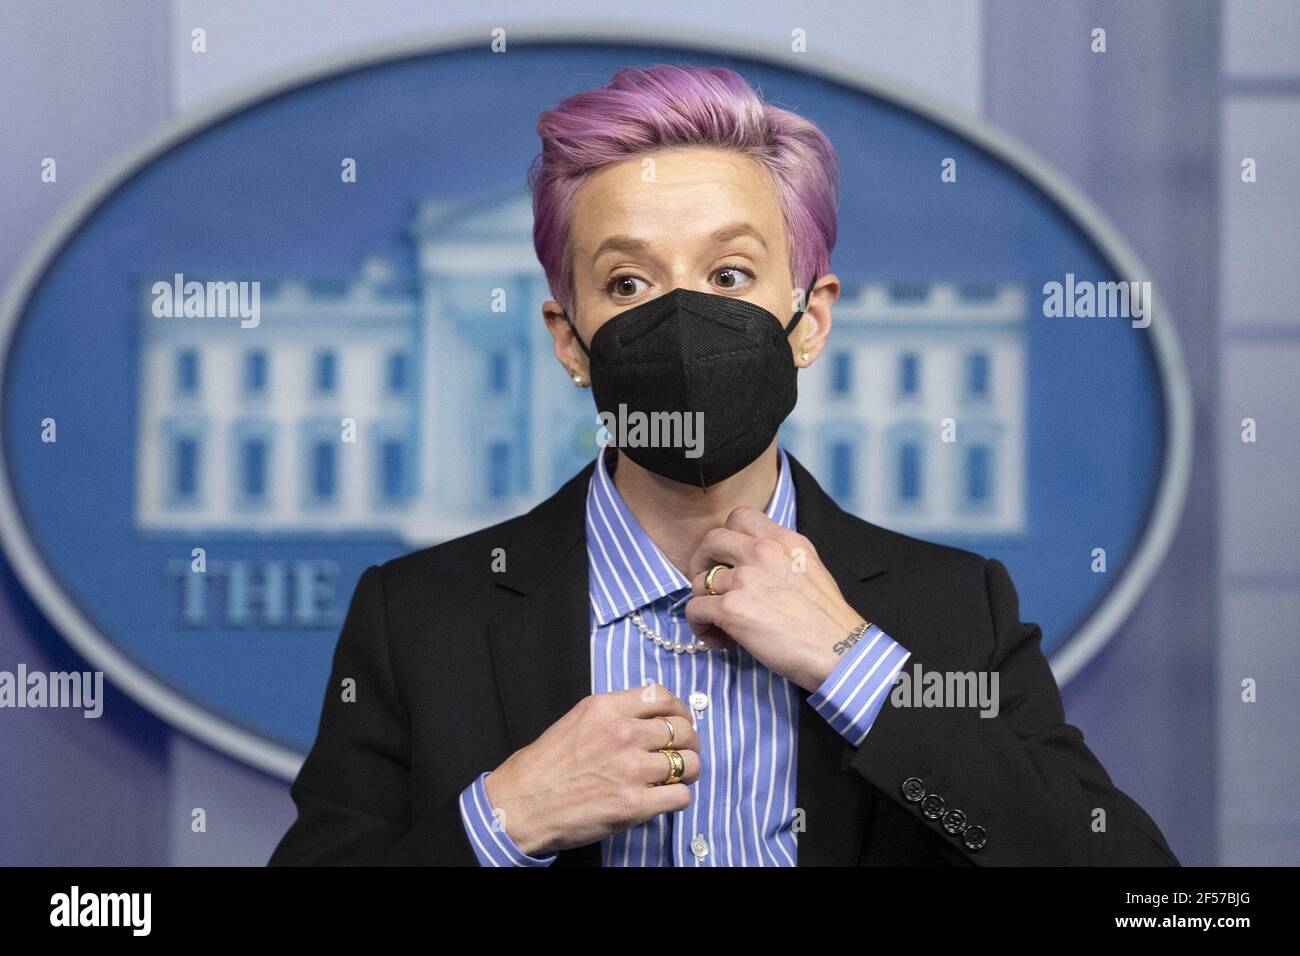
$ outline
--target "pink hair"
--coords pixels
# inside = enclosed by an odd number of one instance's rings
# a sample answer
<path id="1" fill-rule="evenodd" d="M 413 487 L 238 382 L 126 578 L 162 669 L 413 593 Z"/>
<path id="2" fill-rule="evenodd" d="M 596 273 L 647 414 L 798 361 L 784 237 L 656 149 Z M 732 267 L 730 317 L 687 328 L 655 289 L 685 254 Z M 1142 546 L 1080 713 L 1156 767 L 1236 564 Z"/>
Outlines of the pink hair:
<path id="1" fill-rule="evenodd" d="M 534 208 L 533 244 L 556 300 L 572 315 L 572 265 L 567 233 L 576 192 L 589 175 L 606 165 L 672 146 L 713 146 L 736 150 L 763 165 L 773 182 L 790 240 L 792 270 L 796 287 L 829 271 L 829 257 L 836 240 L 839 161 L 831 143 L 815 124 L 791 112 L 763 102 L 742 76 L 727 68 L 702 68 L 661 64 L 649 68 L 629 67 L 618 70 L 604 87 L 571 95 L 539 116 L 538 130 L 543 146 L 527 174 Z"/>

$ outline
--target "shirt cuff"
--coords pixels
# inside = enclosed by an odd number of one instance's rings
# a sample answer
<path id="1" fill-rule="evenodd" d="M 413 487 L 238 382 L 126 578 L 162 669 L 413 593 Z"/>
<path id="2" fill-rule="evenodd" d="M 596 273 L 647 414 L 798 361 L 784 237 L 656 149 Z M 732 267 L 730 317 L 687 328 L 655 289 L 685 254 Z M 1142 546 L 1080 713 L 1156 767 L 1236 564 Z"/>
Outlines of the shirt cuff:
<path id="1" fill-rule="evenodd" d="M 484 782 L 490 771 L 481 774 L 462 792 L 459 801 L 461 814 L 468 839 L 481 866 L 548 866 L 558 858 L 556 854 L 540 858 L 527 855 L 518 848 L 494 815 L 488 801 Z"/>
<path id="2" fill-rule="evenodd" d="M 853 647 L 842 658 L 828 677 L 807 699 L 810 705 L 856 748 L 862 743 L 887 699 L 891 687 L 910 653 L 872 623 Z"/>

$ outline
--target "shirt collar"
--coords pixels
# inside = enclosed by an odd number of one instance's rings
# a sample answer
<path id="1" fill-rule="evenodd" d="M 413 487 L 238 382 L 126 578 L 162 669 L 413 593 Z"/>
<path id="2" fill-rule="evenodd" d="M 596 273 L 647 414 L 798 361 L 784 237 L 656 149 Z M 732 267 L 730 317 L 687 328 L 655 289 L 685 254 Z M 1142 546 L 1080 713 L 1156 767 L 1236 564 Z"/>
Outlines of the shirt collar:
<path id="1" fill-rule="evenodd" d="M 612 446 L 599 454 L 589 486 L 586 508 L 586 536 L 588 549 L 590 598 L 597 625 L 605 625 L 633 611 L 646 607 L 666 595 L 690 589 L 690 582 L 666 557 L 641 526 L 620 495 L 606 466 L 607 455 L 617 454 Z M 770 518 L 789 530 L 795 530 L 795 496 L 785 452 L 778 445 L 778 479 L 776 487 L 765 511 Z"/>

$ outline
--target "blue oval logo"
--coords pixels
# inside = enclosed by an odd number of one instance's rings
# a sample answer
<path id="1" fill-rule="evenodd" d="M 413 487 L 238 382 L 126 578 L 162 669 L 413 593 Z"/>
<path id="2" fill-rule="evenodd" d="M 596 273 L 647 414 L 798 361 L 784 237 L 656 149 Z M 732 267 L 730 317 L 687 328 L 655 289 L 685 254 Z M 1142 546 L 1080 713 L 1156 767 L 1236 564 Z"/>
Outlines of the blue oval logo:
<path id="1" fill-rule="evenodd" d="M 166 131 L 84 197 L 29 258 L 3 305 L 4 462 L 0 463 L 0 527 L 8 557 L 45 614 L 89 661 L 165 720 L 258 767 L 291 779 L 315 735 L 323 686 L 352 587 L 366 565 L 502 520 L 542 500 L 596 454 L 598 424 L 589 400 L 554 369 L 539 307 L 550 296 L 531 246 L 531 205 L 524 185 L 538 111 L 628 63 L 727 65 L 819 124 L 836 146 L 845 172 L 833 268 L 844 284 L 828 354 L 800 380 L 800 402 L 781 439 L 845 508 L 892 529 L 973 549 L 1004 561 L 1020 589 L 1022 618 L 1040 623 L 1057 678 L 1067 681 L 1121 623 L 1160 560 L 1176 526 L 1190 463 L 1190 399 L 1173 324 L 1153 280 L 1104 220 L 1055 173 L 1003 136 L 840 67 L 805 72 L 727 52 L 629 45 L 609 38 L 539 37 L 495 58 L 477 46 L 396 51 L 314 74 Z"/>

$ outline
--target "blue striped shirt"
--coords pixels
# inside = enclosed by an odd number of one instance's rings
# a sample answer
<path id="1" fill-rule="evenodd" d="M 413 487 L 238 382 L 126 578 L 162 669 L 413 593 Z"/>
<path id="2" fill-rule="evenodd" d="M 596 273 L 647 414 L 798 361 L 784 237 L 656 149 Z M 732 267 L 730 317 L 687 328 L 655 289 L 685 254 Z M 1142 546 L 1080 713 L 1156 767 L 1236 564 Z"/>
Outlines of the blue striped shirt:
<path id="1" fill-rule="evenodd" d="M 591 692 L 606 693 L 659 682 L 688 704 L 701 742 L 701 775 L 691 786 L 691 802 L 685 810 L 661 816 L 601 840 L 601 859 L 604 866 L 795 866 L 797 858 L 796 783 L 799 686 L 763 666 L 744 648 L 680 655 L 658 647 L 634 625 L 629 615 L 636 611 L 646 625 L 673 641 L 690 644 L 695 638 L 684 615 L 684 605 L 692 596 L 690 582 L 666 557 L 639 524 L 618 493 L 602 455 L 598 457 L 588 491 L 585 521 L 589 563 Z M 867 735 L 909 653 L 873 624 L 806 701 L 847 740 L 857 747 Z M 492 814 L 483 785 L 490 771 L 480 774 L 461 794 L 460 805 L 467 836 L 482 866 L 546 866 L 557 856 L 533 857 L 521 852 Z M 784 450 L 779 450 L 779 477 L 765 513 L 784 528 L 795 530 L 795 495 Z"/>

